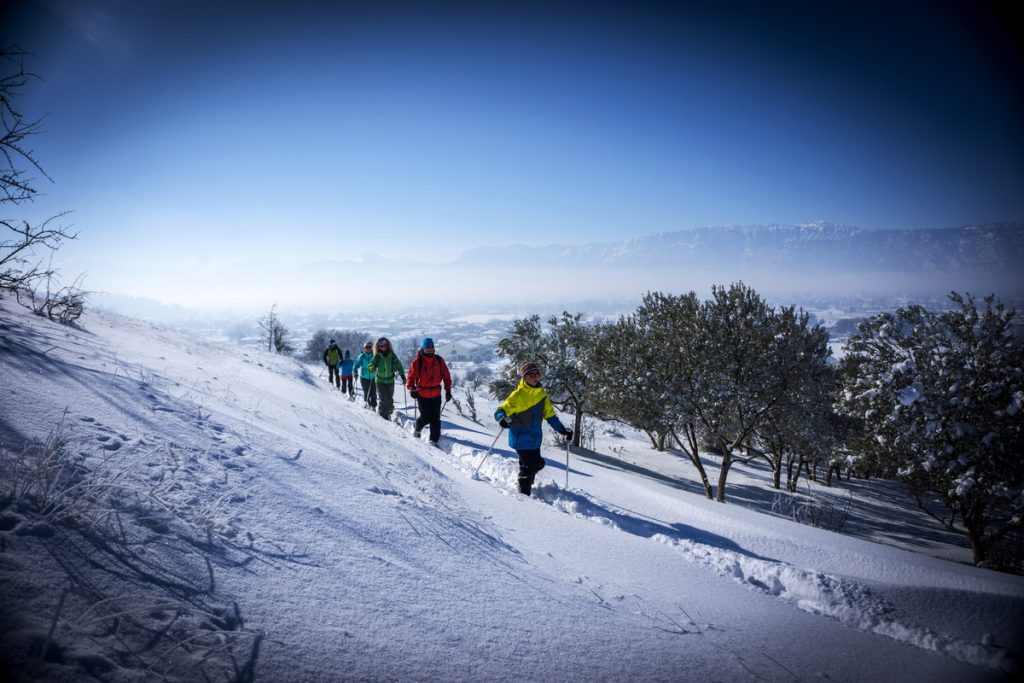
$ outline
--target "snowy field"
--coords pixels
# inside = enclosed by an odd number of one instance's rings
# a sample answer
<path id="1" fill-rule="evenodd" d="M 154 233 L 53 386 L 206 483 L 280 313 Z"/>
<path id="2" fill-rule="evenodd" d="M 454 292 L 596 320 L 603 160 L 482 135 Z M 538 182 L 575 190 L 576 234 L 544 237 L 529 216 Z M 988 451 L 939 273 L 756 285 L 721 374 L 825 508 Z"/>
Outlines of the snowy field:
<path id="1" fill-rule="evenodd" d="M 254 350 L 210 342 L 115 314 L 88 312 L 74 329 L 33 316 L 8 300 L 0 312 L 0 581 L 3 609 L 2 656 L 8 680 L 473 681 L 996 681 L 1015 676 L 1024 640 L 1024 578 L 974 568 L 962 540 L 939 529 L 889 482 L 844 480 L 831 491 L 805 482 L 796 500 L 769 487 L 769 472 L 756 466 L 733 468 L 725 505 L 705 499 L 690 464 L 675 454 L 653 452 L 645 438 L 617 425 L 597 424 L 594 448 L 567 453 L 548 443 L 533 499 L 516 494 L 516 459 L 502 438 L 485 459 L 498 430 L 489 417 L 494 403 L 479 396 L 480 424 L 445 408 L 441 450 L 411 437 L 411 406 L 390 424 L 329 387 L 319 368 Z M 848 512 L 840 534 L 789 519 L 807 505 Z M 706 459 L 714 481 L 715 458 Z"/>

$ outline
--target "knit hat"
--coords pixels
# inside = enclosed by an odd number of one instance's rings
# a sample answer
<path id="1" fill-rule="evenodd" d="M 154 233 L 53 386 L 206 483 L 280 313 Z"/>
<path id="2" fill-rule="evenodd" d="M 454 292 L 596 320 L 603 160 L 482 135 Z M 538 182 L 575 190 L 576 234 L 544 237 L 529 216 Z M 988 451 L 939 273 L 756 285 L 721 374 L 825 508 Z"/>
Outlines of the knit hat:
<path id="1" fill-rule="evenodd" d="M 533 372 L 541 373 L 540 368 L 535 364 L 531 362 L 525 362 L 520 365 L 519 370 L 519 374 L 521 378 L 525 378 L 529 374 Z"/>
<path id="2" fill-rule="evenodd" d="M 344 358 L 346 358 L 346 359 L 350 358 L 350 352 L 349 350 L 345 350 L 344 353 Z"/>
<path id="3" fill-rule="evenodd" d="M 433 347 L 434 345 L 433 339 L 429 337 L 425 337 L 422 341 L 421 345 L 421 349 L 425 349 L 429 347 Z"/>

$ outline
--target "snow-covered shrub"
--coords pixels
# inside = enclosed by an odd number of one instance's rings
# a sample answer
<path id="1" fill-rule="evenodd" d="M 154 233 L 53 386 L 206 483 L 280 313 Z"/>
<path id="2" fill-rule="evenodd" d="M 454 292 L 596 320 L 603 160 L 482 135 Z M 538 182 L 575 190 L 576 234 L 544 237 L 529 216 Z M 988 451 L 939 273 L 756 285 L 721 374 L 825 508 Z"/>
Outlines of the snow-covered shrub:
<path id="1" fill-rule="evenodd" d="M 244 627 L 237 604 L 217 596 L 213 566 L 243 564 L 254 557 L 252 536 L 245 545 L 233 543 L 236 513 L 231 509 L 240 494 L 237 488 L 211 492 L 195 474 L 205 469 L 224 470 L 220 463 L 197 452 L 185 454 L 170 446 L 153 450 L 141 459 L 121 450 L 91 454 L 71 446 L 73 441 L 62 420 L 46 438 L 15 451 L 0 448 L 0 552 L 24 554 L 6 568 L 31 562 L 42 592 L 24 596 L 5 594 L 6 608 L 18 611 L 18 622 L 2 645 L 7 665 L 26 672 L 26 680 L 62 680 L 74 671 L 105 680 L 164 679 L 173 672 L 190 671 L 197 680 L 250 680 L 263 634 Z"/>

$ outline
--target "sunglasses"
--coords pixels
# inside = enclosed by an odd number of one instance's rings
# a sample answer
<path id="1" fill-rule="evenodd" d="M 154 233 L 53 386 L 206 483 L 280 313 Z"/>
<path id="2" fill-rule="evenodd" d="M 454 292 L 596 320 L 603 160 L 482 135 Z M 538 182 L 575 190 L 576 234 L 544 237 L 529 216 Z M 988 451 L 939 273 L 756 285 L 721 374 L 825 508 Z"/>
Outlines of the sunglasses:
<path id="1" fill-rule="evenodd" d="M 528 378 L 529 377 L 538 377 L 542 374 L 538 371 L 534 371 L 527 373 Z"/>

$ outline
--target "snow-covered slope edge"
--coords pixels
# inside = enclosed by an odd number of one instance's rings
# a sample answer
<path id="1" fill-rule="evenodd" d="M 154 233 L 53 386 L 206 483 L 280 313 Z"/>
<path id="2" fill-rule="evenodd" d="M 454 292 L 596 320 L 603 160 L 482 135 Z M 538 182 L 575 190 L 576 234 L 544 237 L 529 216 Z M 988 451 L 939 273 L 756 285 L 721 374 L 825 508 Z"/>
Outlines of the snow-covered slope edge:
<path id="1" fill-rule="evenodd" d="M 1015 669 L 1006 649 L 994 645 L 994 638 L 987 633 L 979 642 L 970 642 L 936 632 L 916 624 L 915 615 L 902 613 L 892 604 L 875 594 L 864 582 L 751 554 L 740 549 L 730 550 L 716 543 L 704 543 L 692 539 L 691 530 L 680 532 L 649 521 L 641 520 L 604 502 L 596 502 L 583 491 L 561 488 L 556 481 L 537 488 L 536 495 L 560 511 L 580 517 L 675 548 L 687 561 L 709 568 L 723 576 L 730 577 L 751 588 L 782 599 L 807 612 L 832 618 L 847 626 L 879 634 L 910 645 L 935 651 L 978 666 L 1007 671 Z M 483 454 L 477 450 L 456 447 L 455 452 L 468 466 L 479 462 Z M 507 487 L 515 472 L 507 462 L 498 477 Z"/>

